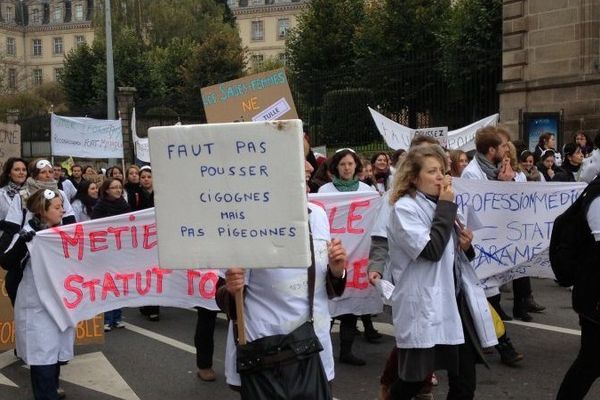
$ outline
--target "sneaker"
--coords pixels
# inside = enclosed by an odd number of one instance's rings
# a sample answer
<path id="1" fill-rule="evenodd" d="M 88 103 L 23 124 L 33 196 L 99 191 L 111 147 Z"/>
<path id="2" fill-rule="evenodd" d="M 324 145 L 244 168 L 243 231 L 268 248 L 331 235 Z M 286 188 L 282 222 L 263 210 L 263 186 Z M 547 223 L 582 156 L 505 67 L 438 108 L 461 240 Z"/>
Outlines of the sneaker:
<path id="1" fill-rule="evenodd" d="M 119 321 L 114 324 L 113 323 L 113 327 L 117 329 L 121 329 L 125 328 L 125 324 L 121 321 Z"/>
<path id="2" fill-rule="evenodd" d="M 529 296 L 526 300 L 527 311 L 530 312 L 535 313 L 539 313 L 545 310 L 547 308 L 537 303 L 533 297 L 534 296 Z"/>
<path id="3" fill-rule="evenodd" d="M 503 340 L 499 344 L 495 346 L 500 354 L 501 360 L 502 363 L 508 366 L 514 366 L 524 358 L 523 355 L 515 350 L 510 339 L 507 338 Z"/>
<path id="4" fill-rule="evenodd" d="M 59 387 L 57 390 L 57 394 L 59 399 L 64 399 L 66 396 L 65 390 L 63 388 Z"/>
<path id="5" fill-rule="evenodd" d="M 203 381 L 207 382 L 211 382 L 216 380 L 216 375 L 215 371 L 211 368 L 207 368 L 205 369 L 198 369 L 197 374 L 198 377 Z"/>
<path id="6" fill-rule="evenodd" d="M 104 324 L 104 332 L 110 332 L 112 329 L 110 325 L 111 324 Z"/>
<path id="7" fill-rule="evenodd" d="M 148 317 L 149 321 L 156 322 L 160 320 L 159 314 L 150 314 Z"/>

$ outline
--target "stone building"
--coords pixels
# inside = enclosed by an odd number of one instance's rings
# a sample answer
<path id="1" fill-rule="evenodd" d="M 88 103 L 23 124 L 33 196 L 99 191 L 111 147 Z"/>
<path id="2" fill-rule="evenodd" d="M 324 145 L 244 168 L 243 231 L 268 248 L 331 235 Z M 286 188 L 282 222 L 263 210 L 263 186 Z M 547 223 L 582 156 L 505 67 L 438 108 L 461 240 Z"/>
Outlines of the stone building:
<path id="1" fill-rule="evenodd" d="M 228 0 L 228 4 L 236 19 L 240 36 L 242 41 L 242 45 L 248 49 L 250 54 L 250 67 L 256 67 L 269 58 L 277 58 L 285 63 L 285 39 L 288 31 L 296 25 L 296 17 L 306 6 L 309 0 Z"/>
<path id="2" fill-rule="evenodd" d="M 92 0 L 0 0 L 0 63 L 3 67 L 2 75 L 4 87 L 9 93 L 28 89 L 50 81 L 56 81 L 61 72 L 65 55 L 73 48 L 83 43 L 92 43 L 94 36 L 92 21 L 94 4 Z"/>
<path id="3" fill-rule="evenodd" d="M 502 82 L 499 86 L 501 121 L 515 133 L 523 131 L 523 113 L 542 112 L 562 112 L 564 132 L 561 143 L 570 142 L 574 132 L 581 129 L 593 137 L 600 128 L 600 0 L 503 0 L 503 71 Z"/>

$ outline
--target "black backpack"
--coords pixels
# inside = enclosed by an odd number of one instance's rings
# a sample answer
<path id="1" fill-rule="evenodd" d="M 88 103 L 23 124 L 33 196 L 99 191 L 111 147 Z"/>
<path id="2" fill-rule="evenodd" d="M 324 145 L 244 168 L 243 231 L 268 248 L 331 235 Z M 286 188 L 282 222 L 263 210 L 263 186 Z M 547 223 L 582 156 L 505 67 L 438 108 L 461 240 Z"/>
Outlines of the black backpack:
<path id="1" fill-rule="evenodd" d="M 549 256 L 552 269 L 559 285 L 566 287 L 572 286 L 575 282 L 580 268 L 593 246 L 594 239 L 587 221 L 587 211 L 592 201 L 600 195 L 600 179 L 596 178 L 585 189 L 576 201 L 564 212 L 555 219 L 550 239 Z"/>

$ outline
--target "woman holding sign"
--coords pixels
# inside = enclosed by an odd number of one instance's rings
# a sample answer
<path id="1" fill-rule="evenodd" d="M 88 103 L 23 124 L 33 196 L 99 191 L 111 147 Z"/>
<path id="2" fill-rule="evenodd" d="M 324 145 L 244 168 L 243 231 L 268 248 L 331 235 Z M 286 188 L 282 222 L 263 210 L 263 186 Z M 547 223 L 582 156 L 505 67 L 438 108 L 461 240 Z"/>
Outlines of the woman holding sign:
<path id="1" fill-rule="evenodd" d="M 484 361 L 480 346 L 489 347 L 498 343 L 484 292 L 478 285 L 479 280 L 469 261 L 476 255 L 472 246 L 473 233 L 461 223 L 450 179 L 445 177 L 446 156 L 435 147 L 418 147 L 411 150 L 396 174 L 390 199 L 393 209 L 388 232 L 390 267 L 396 285 L 392 296 L 393 320 L 398 351 L 399 379 L 390 387 L 391 399 L 411 399 L 420 391 L 427 376 L 437 369 L 447 369 L 449 378 L 448 399 L 473 399 L 476 385 L 475 364 Z"/>
<path id="2" fill-rule="evenodd" d="M 60 369 L 60 365 L 72 359 L 74 355 L 74 328 L 69 328 L 62 332 L 47 311 L 39 296 L 34 280 L 31 257 L 29 257 L 26 242 L 31 240 L 37 231 L 61 225 L 64 213 L 61 196 L 58 191 L 47 189 L 42 189 L 29 196 L 26 203 L 28 211 L 32 214 L 32 218 L 28 221 L 19 234 L 15 235 L 11 248 L 0 257 L 0 264 L 10 271 L 21 271 L 22 279 L 18 287 L 14 309 L 16 348 L 19 357 L 30 366 L 31 380 L 35 400 L 54 400 L 59 399 L 58 389 Z"/>
<path id="3" fill-rule="evenodd" d="M 91 219 L 97 219 L 126 213 L 131 211 L 129 205 L 123 197 L 123 186 L 120 179 L 108 177 L 104 180 L 99 190 L 99 195 L 100 199 L 94 207 L 92 211 Z M 124 328 L 125 326 L 121 321 L 121 317 L 122 313 L 121 309 L 104 312 L 104 331 L 108 332 L 115 328 Z"/>
<path id="4" fill-rule="evenodd" d="M 332 175 L 332 182 L 326 184 L 320 187 L 318 193 L 327 193 L 361 191 L 376 191 L 376 189 L 358 180 L 358 177 L 362 171 L 362 164 L 357 154 L 352 149 L 347 148 L 337 150 L 330 162 L 329 168 Z M 352 347 L 356 331 L 356 327 L 358 316 L 353 314 L 334 315 L 334 317 L 340 320 L 340 354 L 339 358 L 340 362 L 352 365 L 361 366 L 366 364 L 365 360 L 355 356 L 352 352 Z M 373 326 L 370 315 L 364 315 L 362 319 L 365 330 L 365 336 L 369 342 L 375 342 L 381 339 L 381 335 Z"/>

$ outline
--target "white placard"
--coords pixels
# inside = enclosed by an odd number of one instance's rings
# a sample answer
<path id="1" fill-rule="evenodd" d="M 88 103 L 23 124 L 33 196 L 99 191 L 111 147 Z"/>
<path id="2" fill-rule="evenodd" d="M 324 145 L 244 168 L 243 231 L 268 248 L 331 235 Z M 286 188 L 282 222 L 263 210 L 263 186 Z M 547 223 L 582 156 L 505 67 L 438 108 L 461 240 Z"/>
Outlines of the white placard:
<path id="1" fill-rule="evenodd" d="M 524 276 L 533 276 L 547 278 L 554 278 L 548 258 L 548 250 L 554 219 L 567 209 L 577 198 L 586 185 L 581 183 L 502 182 L 453 178 L 453 186 L 459 211 L 467 217 L 467 226 L 474 227 L 474 219 L 478 220 L 473 242 L 476 254 L 473 265 L 484 286 L 495 287 L 504 282 Z"/>
<path id="2" fill-rule="evenodd" d="M 51 116 L 51 145 L 52 155 L 57 156 L 75 156 L 81 158 L 123 158 L 123 144 L 121 120 L 101 120 L 84 117 L 66 117 L 53 114 Z"/>
<path id="3" fill-rule="evenodd" d="M 152 161 L 159 246 L 160 265 L 169 268 L 222 268 L 237 266 L 247 268 L 306 267 L 310 265 L 310 252 L 308 242 L 308 215 L 305 189 L 302 124 L 300 120 L 237 123 L 159 127 L 149 128 L 150 152 Z"/>
<path id="4" fill-rule="evenodd" d="M 38 232 L 30 246 L 35 283 L 41 300 L 61 330 L 75 326 L 80 321 L 89 319 L 100 313 L 122 307 L 135 307 L 147 305 L 160 305 L 187 308 L 198 306 L 214 310 L 218 309 L 214 300 L 218 278 L 218 271 L 192 269 L 174 271 L 158 266 L 156 227 L 153 208 L 132 213 L 53 228 Z"/>
<path id="5" fill-rule="evenodd" d="M 278 119 L 288 112 L 291 108 L 284 97 L 283 97 L 272 105 L 268 107 L 260 113 L 252 118 L 253 121 L 270 121 Z"/>
<path id="6" fill-rule="evenodd" d="M 133 108 L 131 120 L 131 129 L 135 152 L 137 159 L 143 162 L 150 163 L 149 144 L 148 138 L 141 138 L 137 135 L 136 120 L 136 115 L 135 108 Z"/>
<path id="7" fill-rule="evenodd" d="M 451 131 L 448 132 L 448 148 L 453 150 L 457 149 L 465 151 L 475 150 L 475 135 L 478 129 L 488 126 L 494 126 L 498 124 L 499 114 L 494 114 L 482 119 L 462 128 Z"/>

